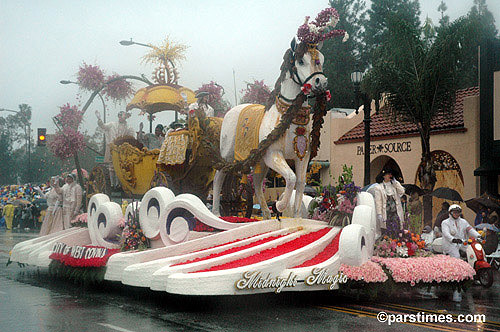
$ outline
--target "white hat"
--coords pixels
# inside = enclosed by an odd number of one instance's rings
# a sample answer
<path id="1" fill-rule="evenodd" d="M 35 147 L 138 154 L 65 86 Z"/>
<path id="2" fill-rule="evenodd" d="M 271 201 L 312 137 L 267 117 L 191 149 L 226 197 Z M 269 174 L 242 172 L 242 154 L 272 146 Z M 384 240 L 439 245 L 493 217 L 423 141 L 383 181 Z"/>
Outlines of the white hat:
<path id="1" fill-rule="evenodd" d="M 459 210 L 461 212 L 462 210 L 460 206 L 456 204 L 452 204 L 449 208 L 448 210 L 450 214 L 453 210 Z"/>

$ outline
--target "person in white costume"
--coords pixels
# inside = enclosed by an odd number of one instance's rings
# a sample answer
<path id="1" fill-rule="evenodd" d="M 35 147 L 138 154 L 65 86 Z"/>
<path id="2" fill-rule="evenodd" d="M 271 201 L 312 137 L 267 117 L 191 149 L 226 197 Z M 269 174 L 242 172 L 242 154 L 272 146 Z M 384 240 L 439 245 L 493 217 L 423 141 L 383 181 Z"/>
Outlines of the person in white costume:
<path id="1" fill-rule="evenodd" d="M 203 91 L 196 94 L 197 102 L 190 104 L 188 108 L 190 113 L 192 112 L 190 111 L 198 110 L 198 109 L 203 111 L 207 117 L 214 117 L 214 110 L 208 103 L 208 101 L 209 93 Z"/>
<path id="2" fill-rule="evenodd" d="M 46 198 L 47 202 L 47 209 L 41 228 L 40 232 L 40 236 L 46 235 L 52 233 L 63 230 L 63 220 L 61 207 L 62 201 L 62 197 L 57 191 L 56 187 L 59 187 L 59 177 L 55 176 L 51 178 L 50 184 L 51 188 L 47 194 L 43 194 L 42 198 Z"/>
<path id="3" fill-rule="evenodd" d="M 400 228 L 404 219 L 404 215 L 400 197 L 406 192 L 404 188 L 397 180 L 393 179 L 393 175 L 391 170 L 385 169 L 377 176 L 377 184 L 373 185 L 368 191 L 374 196 L 377 219 L 377 229 L 384 228 L 385 230 L 386 226 L 385 221 L 396 215 L 399 218 Z"/>
<path id="4" fill-rule="evenodd" d="M 100 115 L 97 110 L 95 113 L 98 119 L 98 125 L 104 132 L 106 143 L 105 151 L 104 162 L 107 163 L 110 175 L 111 186 L 115 187 L 118 183 L 112 162 L 111 154 L 109 144 L 119 137 L 126 136 L 130 136 L 135 137 L 135 133 L 133 129 L 129 127 L 126 121 L 130 114 L 121 110 L 118 114 L 118 122 L 114 122 L 104 123 L 101 119 Z"/>
<path id="5" fill-rule="evenodd" d="M 66 184 L 62 188 L 54 187 L 57 192 L 62 195 L 63 222 L 64 230 L 70 228 L 70 221 L 79 214 L 82 202 L 82 189 L 80 185 L 75 182 L 75 177 L 76 178 L 74 174 L 68 174 L 66 177 Z"/>
<path id="6" fill-rule="evenodd" d="M 450 217 L 442 222 L 441 229 L 442 227 L 443 243 L 443 252 L 446 254 L 456 258 L 460 258 L 460 250 L 465 251 L 465 248 L 463 244 L 470 236 L 477 238 L 480 236 L 479 234 L 465 219 L 461 218 L 462 209 L 458 204 L 454 204 L 449 207 L 449 213 Z M 455 302 L 459 302 L 463 299 L 459 291 L 455 291 L 453 295 L 453 299 Z"/>

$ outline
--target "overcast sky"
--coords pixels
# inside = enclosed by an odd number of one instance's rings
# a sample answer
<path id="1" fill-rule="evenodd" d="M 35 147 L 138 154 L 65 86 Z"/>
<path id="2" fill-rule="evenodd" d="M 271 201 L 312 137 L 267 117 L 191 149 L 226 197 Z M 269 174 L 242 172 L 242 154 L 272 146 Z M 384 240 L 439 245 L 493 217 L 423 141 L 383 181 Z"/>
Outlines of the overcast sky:
<path id="1" fill-rule="evenodd" d="M 227 98 L 234 106 L 233 68 L 236 74 L 236 90 L 238 94 L 245 86 L 245 82 L 264 79 L 268 85 L 273 85 L 278 75 L 283 54 L 306 15 L 315 17 L 319 11 L 328 6 L 327 0 L 204 0 L 158 0 L 140 1 L 90 0 L 84 1 L 68 0 L 64 1 L 44 0 L 0 0 L 0 108 L 17 110 L 20 103 L 27 103 L 33 108 L 33 128 L 48 127 L 50 132 L 54 130 L 51 117 L 58 113 L 58 107 L 66 103 L 79 104 L 77 99 L 78 87 L 74 85 L 60 85 L 59 81 L 65 79 L 75 80 L 77 71 L 82 62 L 99 66 L 108 74 L 151 75 L 154 66 L 141 64 L 141 58 L 148 49 L 135 45 L 126 47 L 119 44 L 120 40 L 132 38 L 134 41 L 159 45 L 168 34 L 171 39 L 189 46 L 185 61 L 179 66 L 180 84 L 195 90 L 202 84 L 214 80 L 225 88 Z M 467 13 L 474 0 L 447 0 L 448 14 L 452 19 Z M 440 16 L 437 10 L 440 0 L 421 0 L 422 18 L 429 16 L 436 24 Z M 85 115 L 85 126 L 93 133 L 96 123 L 94 112 L 103 108 L 97 99 Z M 490 11 L 494 13 L 497 25 L 500 20 L 500 0 L 486 0 Z M 126 105 L 114 105 L 110 103 L 109 118 L 116 121 L 116 113 Z M 157 121 L 167 125 L 173 118 L 170 112 L 162 112 Z M 146 122 L 135 109 L 131 122 L 136 129 L 141 120 Z M 81 103 L 85 103 L 89 95 L 83 93 Z"/>

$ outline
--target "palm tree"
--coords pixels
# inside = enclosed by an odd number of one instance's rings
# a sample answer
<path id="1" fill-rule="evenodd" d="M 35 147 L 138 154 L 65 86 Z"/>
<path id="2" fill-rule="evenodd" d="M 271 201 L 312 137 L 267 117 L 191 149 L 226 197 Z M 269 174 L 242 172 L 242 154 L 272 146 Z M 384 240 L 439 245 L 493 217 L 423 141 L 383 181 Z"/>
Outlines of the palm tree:
<path id="1" fill-rule="evenodd" d="M 462 61 L 464 53 L 462 46 L 467 44 L 474 35 L 474 30 L 477 26 L 469 17 L 463 17 L 440 29 L 437 34 L 429 33 L 429 29 L 419 28 L 409 24 L 394 14 L 389 19 L 387 37 L 375 53 L 372 69 L 367 73 L 363 88 L 373 97 L 383 92 L 387 109 L 395 119 L 412 122 L 416 125 L 421 138 L 422 156 L 422 170 L 419 174 L 420 183 L 428 192 L 432 191 L 436 181 L 435 173 L 432 165 L 430 141 L 431 124 L 436 115 L 441 112 L 447 113 L 452 111 L 460 74 L 457 69 Z M 424 197 L 424 217 L 427 224 L 431 221 L 432 200 L 430 196 Z"/>

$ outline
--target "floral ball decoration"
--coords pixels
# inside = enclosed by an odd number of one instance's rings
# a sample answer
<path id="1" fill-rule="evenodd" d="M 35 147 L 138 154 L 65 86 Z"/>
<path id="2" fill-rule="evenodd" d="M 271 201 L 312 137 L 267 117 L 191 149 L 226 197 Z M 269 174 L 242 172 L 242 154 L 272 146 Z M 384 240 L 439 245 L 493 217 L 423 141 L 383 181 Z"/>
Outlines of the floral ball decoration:
<path id="1" fill-rule="evenodd" d="M 200 88 L 197 89 L 197 92 L 208 92 L 208 104 L 213 108 L 215 112 L 220 113 L 225 113 L 230 109 L 230 105 L 228 101 L 223 98 L 223 94 L 224 92 L 222 87 L 212 80 L 210 83 L 203 84 Z"/>
<path id="2" fill-rule="evenodd" d="M 132 86 L 130 82 L 124 79 L 117 79 L 121 76 L 117 74 L 112 75 L 107 77 L 105 82 L 113 81 L 105 85 L 102 91 L 110 99 L 115 102 L 119 102 L 128 98 L 132 96 L 134 92 Z"/>
<path id="3" fill-rule="evenodd" d="M 49 143 L 49 147 L 54 155 L 60 159 L 64 160 L 73 156 L 77 153 L 84 150 L 86 143 L 83 134 L 79 132 L 72 128 L 68 127 L 56 133 L 53 138 Z"/>
<path id="4" fill-rule="evenodd" d="M 256 80 L 252 83 L 248 83 L 247 88 L 240 91 L 243 95 L 242 100 L 241 98 L 241 103 L 250 103 L 257 104 L 266 105 L 267 102 L 271 94 L 271 88 L 265 84 L 263 80 L 260 81 Z"/>
<path id="5" fill-rule="evenodd" d="M 74 129 L 78 128 L 82 121 L 83 117 L 83 112 L 79 110 L 76 105 L 71 105 L 68 103 L 60 107 L 60 113 L 55 116 L 56 120 L 63 129 L 69 127 Z"/>
<path id="6" fill-rule="evenodd" d="M 77 81 L 81 89 L 89 91 L 93 91 L 99 88 L 104 84 L 105 80 L 105 76 L 103 70 L 98 66 L 89 65 L 84 62 L 79 68 L 77 75 Z"/>

